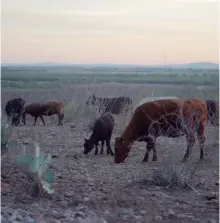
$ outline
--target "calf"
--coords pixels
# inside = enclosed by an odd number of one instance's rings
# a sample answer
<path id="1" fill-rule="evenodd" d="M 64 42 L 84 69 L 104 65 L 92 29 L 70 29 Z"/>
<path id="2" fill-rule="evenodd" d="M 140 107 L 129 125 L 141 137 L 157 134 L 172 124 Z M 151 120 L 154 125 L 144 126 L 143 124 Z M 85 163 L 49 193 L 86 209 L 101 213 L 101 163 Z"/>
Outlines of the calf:
<path id="1" fill-rule="evenodd" d="M 157 137 L 162 136 L 173 138 L 179 137 L 185 135 L 187 140 L 187 150 L 181 162 L 185 162 L 190 154 L 193 146 L 195 142 L 195 138 L 194 134 L 197 133 L 197 137 L 199 141 L 200 147 L 200 159 L 203 159 L 203 151 L 205 140 L 205 126 L 207 119 L 207 110 L 206 106 L 205 101 L 197 99 L 184 100 L 178 99 L 172 99 L 168 100 L 161 100 L 149 102 L 144 104 L 137 107 L 132 118 L 129 123 L 124 132 L 121 136 L 115 138 L 115 163 L 119 163 L 124 161 L 128 155 L 132 145 L 134 141 L 144 141 L 147 143 L 145 156 L 142 162 L 148 162 L 148 155 L 151 150 L 153 150 L 153 157 L 152 161 L 156 161 L 157 157 L 155 145 Z"/>
<path id="2" fill-rule="evenodd" d="M 123 111 L 127 112 L 129 107 L 130 106 L 132 105 L 132 101 L 130 98 L 126 97 L 105 98 L 101 98 L 97 97 L 94 95 L 92 95 L 88 100 L 86 103 L 88 105 L 97 105 L 99 109 L 99 113 L 102 109 L 103 111 L 103 113 L 109 113 L 117 115 L 123 112 Z"/>
<path id="3" fill-rule="evenodd" d="M 25 100 L 19 97 L 20 98 L 15 98 L 8 101 L 6 105 L 5 109 L 7 116 L 8 122 L 10 119 L 11 116 L 12 118 L 12 123 L 10 124 L 15 125 L 17 126 L 20 122 L 21 115 L 24 108 L 25 102 Z"/>
<path id="4" fill-rule="evenodd" d="M 207 112 L 208 112 L 207 116 L 208 115 L 207 117 L 208 119 L 211 123 L 211 124 L 215 126 L 219 126 L 219 105 L 218 101 L 210 100 L 206 100 Z"/>
<path id="5" fill-rule="evenodd" d="M 43 117 L 44 116 L 50 116 L 56 114 L 57 114 L 59 120 L 58 125 L 63 125 L 64 111 L 64 106 L 63 102 L 56 100 L 49 100 L 42 103 L 33 103 L 29 105 L 26 106 L 22 115 L 22 119 L 25 126 L 26 122 L 26 114 L 28 114 L 34 117 L 35 117 L 34 126 L 36 125 L 37 118 L 40 117 L 44 125 L 45 125 L 45 123 Z"/>
<path id="6" fill-rule="evenodd" d="M 95 153 L 96 156 L 98 153 L 98 144 L 100 140 L 101 142 L 101 150 L 100 154 L 103 154 L 104 141 L 106 142 L 107 152 L 108 155 L 110 153 L 113 157 L 114 155 L 114 154 L 111 148 L 110 142 L 112 133 L 114 126 L 114 119 L 112 115 L 107 113 L 107 114 L 100 115 L 102 116 L 94 122 L 93 132 L 89 139 L 86 139 L 85 137 L 84 149 L 84 153 L 85 155 L 89 153 L 94 148 L 94 144 L 96 148 Z"/>

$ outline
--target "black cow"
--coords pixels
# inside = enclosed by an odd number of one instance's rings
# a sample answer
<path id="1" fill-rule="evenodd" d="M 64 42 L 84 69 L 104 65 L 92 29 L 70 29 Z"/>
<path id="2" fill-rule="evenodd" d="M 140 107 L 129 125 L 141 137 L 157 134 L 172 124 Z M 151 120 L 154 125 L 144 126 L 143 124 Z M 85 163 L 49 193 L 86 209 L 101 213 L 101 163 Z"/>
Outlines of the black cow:
<path id="1" fill-rule="evenodd" d="M 113 114 L 117 115 L 123 112 L 123 111 L 127 112 L 129 108 L 132 104 L 132 100 L 130 98 L 126 97 L 105 98 L 95 97 L 97 96 L 93 95 L 92 96 L 91 95 L 86 103 L 88 105 L 97 105 L 99 109 L 99 112 L 108 113 L 108 112 Z"/>
<path id="2" fill-rule="evenodd" d="M 207 117 L 209 121 L 210 121 L 213 126 L 218 126 L 219 124 L 219 105 L 218 101 L 210 100 L 206 100 L 206 104 L 208 113 L 208 117 Z"/>
<path id="3" fill-rule="evenodd" d="M 110 153 L 113 157 L 114 155 L 114 154 L 111 148 L 110 143 L 111 138 L 113 129 L 114 127 L 114 119 L 112 115 L 108 113 L 106 114 L 102 114 L 101 117 L 96 120 L 93 128 L 93 132 L 89 139 L 86 139 L 85 137 L 84 149 L 84 153 L 85 155 L 89 153 L 94 147 L 94 145 L 96 146 L 95 155 L 99 154 L 98 153 L 98 144 L 100 140 L 101 142 L 101 150 L 100 154 L 104 154 L 103 153 L 104 142 L 106 142 L 107 152 L 108 155 Z"/>
<path id="4" fill-rule="evenodd" d="M 10 124 L 17 126 L 20 122 L 21 115 L 23 111 L 25 103 L 25 100 L 21 98 L 15 98 L 10 100 L 9 100 L 6 105 L 5 109 L 5 113 L 6 111 L 8 121 L 9 121 L 11 116 L 12 119 L 12 123 Z"/>

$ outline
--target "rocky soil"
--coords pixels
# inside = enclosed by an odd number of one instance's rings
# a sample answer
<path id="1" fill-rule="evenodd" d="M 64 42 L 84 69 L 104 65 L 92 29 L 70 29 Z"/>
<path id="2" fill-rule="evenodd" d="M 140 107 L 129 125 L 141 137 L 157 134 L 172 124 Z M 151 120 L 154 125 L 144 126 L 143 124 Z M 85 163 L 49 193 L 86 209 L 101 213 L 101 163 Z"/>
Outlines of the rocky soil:
<path id="1" fill-rule="evenodd" d="M 73 111 L 78 116 L 70 120 L 71 113 L 65 116 L 66 121 L 63 126 L 57 126 L 57 117 L 45 117 L 46 124 L 45 128 L 39 119 L 34 128 L 33 118 L 29 118 L 26 126 L 21 125 L 13 128 L 13 134 L 12 138 L 18 140 L 21 146 L 26 147 L 27 152 L 33 150 L 32 140 L 38 141 L 42 152 L 53 154 L 51 168 L 56 172 L 56 178 L 53 187 L 55 191 L 52 196 L 39 199 L 31 196 L 27 191 L 27 182 L 26 175 L 13 162 L 13 157 L 9 154 L 3 157 L 1 167 L 2 174 L 1 185 L 1 222 L 51 222 L 102 223 L 155 222 L 171 223 L 178 222 L 187 223 L 202 222 L 213 223 L 218 222 L 219 205 L 218 192 L 219 148 L 217 128 L 207 125 L 206 134 L 206 140 L 205 161 L 199 161 L 199 150 L 197 141 L 188 163 L 183 164 L 179 163 L 186 150 L 186 142 L 184 136 L 175 140 L 162 137 L 158 139 L 157 145 L 158 162 L 152 162 L 150 158 L 148 163 L 142 164 L 142 160 L 145 152 L 145 143 L 135 143 L 129 156 L 123 164 L 114 164 L 112 156 L 106 154 L 95 156 L 93 151 L 87 155 L 83 155 L 83 147 L 84 137 L 88 137 L 91 133 L 88 126 L 88 117 Z M 69 98 L 74 95 L 74 103 L 81 101 L 76 94 L 77 89 L 61 94 L 58 90 L 43 92 L 39 90 L 34 92 L 8 91 L 2 92 L 3 104 L 10 98 L 16 95 L 27 96 L 29 102 L 44 98 Z M 169 167 L 173 170 L 182 169 L 178 177 L 181 184 L 175 187 L 171 185 L 166 187 L 157 185 L 154 178 L 156 169 L 162 171 Z M 114 116 L 116 124 L 111 141 L 112 148 L 114 146 L 114 137 L 119 135 L 123 131 L 124 125 L 122 121 L 123 116 Z M 135 86 L 131 90 L 135 91 Z"/>

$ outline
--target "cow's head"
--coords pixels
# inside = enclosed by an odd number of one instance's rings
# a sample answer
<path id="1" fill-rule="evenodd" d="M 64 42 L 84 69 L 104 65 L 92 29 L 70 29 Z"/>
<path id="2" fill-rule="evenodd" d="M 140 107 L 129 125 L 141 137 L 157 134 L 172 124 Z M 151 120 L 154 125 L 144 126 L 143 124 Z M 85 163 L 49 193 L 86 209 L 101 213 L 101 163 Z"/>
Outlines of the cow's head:
<path id="1" fill-rule="evenodd" d="M 91 140 L 84 138 L 85 142 L 84 143 L 84 153 L 85 155 L 92 151 L 92 150 L 94 147 L 94 145 L 91 141 Z"/>
<path id="2" fill-rule="evenodd" d="M 114 147 L 115 151 L 115 160 L 114 158 L 115 163 L 119 163 L 124 162 L 124 161 L 127 157 L 129 153 L 131 146 L 127 144 L 123 138 L 121 137 L 116 137 L 115 139 L 115 143 Z"/>

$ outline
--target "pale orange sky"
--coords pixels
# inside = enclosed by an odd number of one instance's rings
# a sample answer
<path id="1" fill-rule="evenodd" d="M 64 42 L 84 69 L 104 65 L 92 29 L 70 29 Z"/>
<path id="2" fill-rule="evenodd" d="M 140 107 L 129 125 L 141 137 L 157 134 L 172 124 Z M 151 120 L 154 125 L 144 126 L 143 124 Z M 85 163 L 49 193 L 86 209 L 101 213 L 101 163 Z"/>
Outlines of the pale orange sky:
<path id="1" fill-rule="evenodd" d="M 1 54 L 2 63 L 9 62 L 20 63 L 50 62 L 73 63 L 121 63 L 144 64 L 164 64 L 164 55 L 166 55 L 166 63 L 181 63 L 207 61 L 218 63 L 219 59 L 218 27 L 219 23 L 218 12 L 219 9 L 217 0 L 156 0 L 152 1 L 142 0 L 92 0 L 64 0 L 2 0 L 2 56 Z"/>

